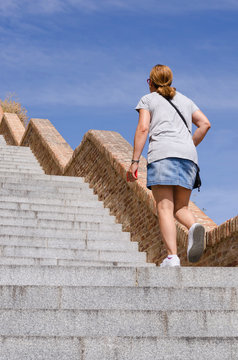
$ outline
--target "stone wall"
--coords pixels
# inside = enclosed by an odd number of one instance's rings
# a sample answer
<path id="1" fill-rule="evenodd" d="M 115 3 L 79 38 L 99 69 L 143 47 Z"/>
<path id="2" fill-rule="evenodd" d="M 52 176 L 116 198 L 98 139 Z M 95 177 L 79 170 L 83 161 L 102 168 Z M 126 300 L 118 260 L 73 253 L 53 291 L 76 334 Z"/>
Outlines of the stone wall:
<path id="1" fill-rule="evenodd" d="M 116 216 L 117 222 L 122 223 L 123 230 L 131 232 L 131 240 L 139 242 L 139 250 L 147 252 L 147 261 L 159 264 L 165 255 L 165 251 L 158 225 L 155 204 L 151 191 L 146 188 L 146 160 L 142 157 L 139 170 L 139 179 L 134 183 L 128 183 L 126 179 L 126 172 L 129 167 L 132 155 L 132 146 L 117 132 L 89 130 L 85 135 L 81 143 L 74 152 L 50 122 L 46 119 L 31 119 L 26 131 L 22 132 L 22 128 L 17 122 L 17 117 L 5 113 L 0 125 L 0 131 L 4 136 L 8 144 L 24 146 L 30 146 L 32 150 L 47 174 L 52 174 L 70 176 L 82 176 L 88 182 L 105 206 L 110 208 L 111 214 Z M 218 226 L 191 201 L 190 208 L 198 222 L 203 224 L 206 229 L 206 250 L 200 262 L 192 266 L 238 266 L 238 216 Z M 180 224 L 176 222 L 177 230 L 178 251 L 182 265 L 189 265 L 186 260 L 187 230 Z"/>

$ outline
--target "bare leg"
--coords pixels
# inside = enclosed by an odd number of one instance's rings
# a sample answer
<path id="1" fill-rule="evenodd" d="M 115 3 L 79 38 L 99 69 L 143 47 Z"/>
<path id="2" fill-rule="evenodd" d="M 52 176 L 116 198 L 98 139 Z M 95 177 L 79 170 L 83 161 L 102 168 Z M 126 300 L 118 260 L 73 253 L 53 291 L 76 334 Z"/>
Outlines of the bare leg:
<path id="1" fill-rule="evenodd" d="M 156 185 L 151 187 L 154 198 L 155 198 L 157 210 L 160 229 L 163 239 L 169 255 L 177 255 L 176 232 L 176 228 L 174 218 L 174 193 L 173 186 L 161 185 Z"/>
<path id="2" fill-rule="evenodd" d="M 176 219 L 188 229 L 195 223 L 195 219 L 192 213 L 188 208 L 189 201 L 191 193 L 191 190 L 178 186 L 174 186 L 174 215 Z"/>

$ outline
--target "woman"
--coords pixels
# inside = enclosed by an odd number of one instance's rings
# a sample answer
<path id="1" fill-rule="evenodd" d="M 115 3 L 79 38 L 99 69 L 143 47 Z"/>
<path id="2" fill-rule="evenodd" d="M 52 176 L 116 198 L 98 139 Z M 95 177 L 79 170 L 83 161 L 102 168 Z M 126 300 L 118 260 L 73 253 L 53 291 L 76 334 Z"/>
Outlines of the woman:
<path id="1" fill-rule="evenodd" d="M 191 100 L 171 87 L 173 76 L 171 69 L 164 65 L 156 65 L 151 70 L 150 77 L 147 81 L 150 89 L 150 93 L 142 97 L 136 108 L 139 113 L 139 120 L 135 135 L 132 162 L 129 171 L 129 181 L 136 181 L 140 157 L 149 132 L 149 142 L 147 166 L 147 187 L 151 189 L 156 202 L 159 224 L 162 235 L 168 254 L 160 266 L 164 267 L 171 266 L 180 266 L 180 260 L 177 255 L 176 232 L 174 217 L 189 230 L 187 255 L 190 262 L 196 262 L 201 258 L 204 248 L 204 240 L 205 230 L 203 226 L 195 222 L 195 218 L 188 208 L 189 201 L 196 177 L 198 162 L 196 147 L 203 139 L 211 126 L 207 118 Z M 182 114 L 186 121 L 187 127 L 178 113 L 168 100 L 172 102 Z M 192 137 L 192 123 L 196 124 L 197 128 Z"/>

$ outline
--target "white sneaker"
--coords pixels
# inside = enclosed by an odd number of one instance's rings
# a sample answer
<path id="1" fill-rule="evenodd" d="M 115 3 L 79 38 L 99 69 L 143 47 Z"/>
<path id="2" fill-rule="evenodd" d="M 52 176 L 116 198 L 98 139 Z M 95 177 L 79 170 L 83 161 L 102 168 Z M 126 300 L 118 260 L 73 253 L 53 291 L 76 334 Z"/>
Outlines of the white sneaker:
<path id="1" fill-rule="evenodd" d="M 201 257 L 203 253 L 204 249 L 204 248 L 205 227 L 198 223 L 195 223 L 190 227 L 188 237 L 188 244 L 187 253 L 188 261 L 194 263 L 198 261 Z"/>
<path id="2" fill-rule="evenodd" d="M 177 255 L 175 256 L 169 256 L 168 254 L 168 257 L 164 259 L 162 263 L 161 262 L 160 267 L 180 267 L 180 260 L 178 256 Z"/>

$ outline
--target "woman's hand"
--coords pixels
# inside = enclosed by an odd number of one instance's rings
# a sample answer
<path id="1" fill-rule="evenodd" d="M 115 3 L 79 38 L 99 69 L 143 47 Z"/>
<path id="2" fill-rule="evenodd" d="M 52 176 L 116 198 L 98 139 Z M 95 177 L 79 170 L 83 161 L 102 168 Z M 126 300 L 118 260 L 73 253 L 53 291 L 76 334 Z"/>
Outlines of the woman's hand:
<path id="1" fill-rule="evenodd" d="M 133 182 L 137 180 L 138 178 L 138 170 L 139 164 L 137 163 L 133 163 L 130 167 L 128 172 L 127 173 L 127 181 L 129 182 Z"/>

